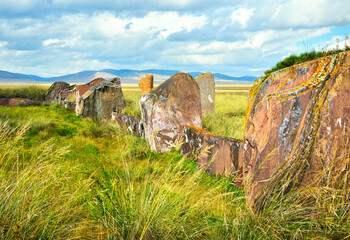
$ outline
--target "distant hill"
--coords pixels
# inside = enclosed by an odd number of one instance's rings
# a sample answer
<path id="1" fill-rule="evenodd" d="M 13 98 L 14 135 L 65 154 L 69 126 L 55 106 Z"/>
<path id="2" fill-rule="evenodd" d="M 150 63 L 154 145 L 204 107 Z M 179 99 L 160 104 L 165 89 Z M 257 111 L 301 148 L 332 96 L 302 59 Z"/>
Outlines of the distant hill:
<path id="1" fill-rule="evenodd" d="M 28 84 L 45 83 L 52 83 L 58 81 L 64 81 L 70 83 L 76 83 L 80 84 L 82 83 L 86 83 L 96 78 L 103 77 L 101 78 L 110 79 L 119 76 L 121 79 L 122 84 L 137 84 L 140 78 L 149 73 L 153 73 L 155 80 L 155 84 L 159 84 L 174 74 L 180 71 L 174 70 L 161 70 L 157 69 L 137 70 L 122 69 L 118 70 L 112 69 L 105 69 L 98 71 L 84 71 L 72 74 L 54 77 L 46 78 L 38 76 L 7 72 L 8 71 L 0 71 L 0 83 L 24 83 Z M 257 77 L 253 76 L 235 77 L 218 73 L 213 73 L 215 78 L 216 84 L 221 85 L 246 84 L 252 84 Z M 190 75 L 194 77 L 194 78 L 200 74 L 200 72 L 189 72 Z"/>
<path id="2" fill-rule="evenodd" d="M 111 79 L 117 76 L 106 72 L 100 71 L 84 71 L 73 74 L 71 74 L 57 77 L 47 78 L 50 82 L 65 81 L 63 82 L 74 83 L 85 83 L 89 82 L 94 79 L 99 78 Z"/>
<path id="3" fill-rule="evenodd" d="M 6 72 L 8 71 L 1 71 L 0 69 L 0 83 L 37 83 L 44 82 L 45 80 L 45 78 L 33 75 L 28 75 L 16 73 Z"/>

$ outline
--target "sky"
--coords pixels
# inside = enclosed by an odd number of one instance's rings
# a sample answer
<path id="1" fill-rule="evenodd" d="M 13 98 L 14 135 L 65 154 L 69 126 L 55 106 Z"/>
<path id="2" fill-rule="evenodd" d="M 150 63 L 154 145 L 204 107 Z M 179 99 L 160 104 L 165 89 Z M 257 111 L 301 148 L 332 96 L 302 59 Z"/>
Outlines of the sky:
<path id="1" fill-rule="evenodd" d="M 164 0 L 0 0 L 0 70 L 48 77 L 73 73 L 85 70 L 118 69 L 168 69 L 189 72 L 217 72 L 234 76 L 261 76 L 265 70 L 272 67 L 279 61 L 291 54 L 297 54 L 314 49 L 331 48 L 336 46 L 338 40 L 344 45 L 345 36 L 350 34 L 350 0 Z"/>

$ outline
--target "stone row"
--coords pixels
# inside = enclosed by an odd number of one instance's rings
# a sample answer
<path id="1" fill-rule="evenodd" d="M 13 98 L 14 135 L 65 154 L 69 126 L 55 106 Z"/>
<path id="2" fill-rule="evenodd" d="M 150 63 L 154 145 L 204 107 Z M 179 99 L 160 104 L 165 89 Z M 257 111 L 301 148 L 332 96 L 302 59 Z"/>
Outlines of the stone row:
<path id="1" fill-rule="evenodd" d="M 46 94 L 45 99 L 48 101 L 58 102 L 62 106 L 69 108 L 75 108 L 76 114 L 85 118 L 90 118 L 97 122 L 104 120 L 111 120 L 111 114 L 115 111 L 121 111 L 121 109 L 125 107 L 125 101 L 120 82 L 120 78 L 118 77 L 110 80 L 106 80 L 102 78 L 98 78 L 86 84 L 75 86 L 76 85 L 71 86 L 67 83 L 63 82 L 54 82 Z"/>

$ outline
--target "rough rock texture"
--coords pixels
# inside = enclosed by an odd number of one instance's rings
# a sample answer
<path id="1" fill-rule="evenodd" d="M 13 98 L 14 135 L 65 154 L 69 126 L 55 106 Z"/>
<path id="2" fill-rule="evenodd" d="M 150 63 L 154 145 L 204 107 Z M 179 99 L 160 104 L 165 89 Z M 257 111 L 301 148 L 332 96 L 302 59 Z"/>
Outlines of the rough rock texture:
<path id="1" fill-rule="evenodd" d="M 123 127 L 125 133 L 129 133 L 128 132 L 135 136 L 139 136 L 138 130 L 139 126 L 140 118 L 138 118 L 138 117 L 126 114 L 120 114 L 116 112 L 113 112 L 112 115 L 112 120 L 116 122 L 119 125 Z"/>
<path id="2" fill-rule="evenodd" d="M 42 102 L 34 100 L 26 98 L 0 98 L 0 105 L 19 106 L 39 105 Z"/>
<path id="3" fill-rule="evenodd" d="M 151 148 L 153 150 L 160 152 L 167 152 L 177 144 L 180 137 L 181 129 L 183 125 L 192 125 L 198 127 L 202 127 L 202 114 L 200 100 L 200 94 L 198 85 L 190 75 L 186 73 L 175 73 L 172 77 L 165 81 L 153 91 L 143 96 L 140 101 L 140 106 L 145 129 L 145 137 Z"/>
<path id="4" fill-rule="evenodd" d="M 153 87 L 153 78 L 154 80 L 153 74 L 147 74 L 147 75 L 141 78 L 138 83 L 139 87 L 142 89 L 142 93 L 143 95 L 148 93 L 152 91 Z"/>
<path id="5" fill-rule="evenodd" d="M 211 175 L 225 175 L 223 176 L 233 175 L 238 177 L 242 176 L 243 163 L 242 160 L 242 145 L 243 141 L 217 135 L 199 128 L 191 126 L 183 126 L 182 133 L 182 144 L 180 147 L 180 154 L 185 155 L 186 153 L 188 157 L 198 157 L 197 164 Z"/>
<path id="6" fill-rule="evenodd" d="M 59 94 L 59 100 L 60 106 L 64 106 L 66 108 L 70 108 L 74 109 L 76 106 L 76 85 L 69 87 L 66 89 L 62 90 Z"/>
<path id="7" fill-rule="evenodd" d="M 102 78 L 97 78 L 86 84 L 78 85 L 76 88 L 76 114 L 79 115 L 79 113 L 81 110 L 79 108 L 79 102 L 81 97 L 91 88 L 96 85 L 101 83 L 102 82 L 106 80 Z"/>
<path id="8" fill-rule="evenodd" d="M 244 160 L 244 170 L 246 191 L 248 202 L 254 211 L 260 211 L 274 192 L 287 193 L 293 188 L 312 184 L 323 185 L 327 182 L 334 185 L 340 183 L 339 177 L 344 176 L 344 172 L 348 166 L 345 160 L 349 155 L 349 141 L 350 133 L 349 129 L 350 111 L 350 52 L 345 52 L 298 65 L 272 73 L 268 78 L 258 80 L 251 90 L 247 111 L 243 160 Z M 328 173 L 321 176 L 321 172 Z"/>
<path id="9" fill-rule="evenodd" d="M 63 90 L 69 87 L 69 84 L 65 82 L 56 82 L 54 83 L 53 83 L 45 95 L 45 100 L 52 101 L 59 101 L 59 93 Z"/>
<path id="10" fill-rule="evenodd" d="M 208 72 L 209 73 L 204 73 L 197 76 L 195 79 L 198 84 L 200 89 L 201 101 L 202 111 L 206 111 L 210 112 L 215 113 L 215 83 L 214 76 L 212 73 Z"/>
<path id="11" fill-rule="evenodd" d="M 92 87 L 86 92 L 82 96 L 79 100 L 79 110 L 78 114 L 85 118 L 85 117 L 89 117 L 95 121 L 99 122 L 103 119 L 111 120 L 112 116 L 112 112 L 116 111 L 118 112 L 125 107 L 125 102 L 123 94 L 120 83 L 120 78 L 116 78 L 104 81 Z"/>

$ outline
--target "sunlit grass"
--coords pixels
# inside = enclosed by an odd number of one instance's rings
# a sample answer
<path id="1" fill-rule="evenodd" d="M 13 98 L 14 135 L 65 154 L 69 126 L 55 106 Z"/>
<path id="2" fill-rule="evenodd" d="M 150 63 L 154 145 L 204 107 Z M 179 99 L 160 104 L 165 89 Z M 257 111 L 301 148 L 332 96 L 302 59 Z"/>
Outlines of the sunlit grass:
<path id="1" fill-rule="evenodd" d="M 260 239 L 346 239 L 350 237 L 350 218 L 349 191 L 346 189 L 350 164 L 346 146 L 336 161 L 341 162 L 344 170 L 342 175 L 337 176 L 337 186 L 328 179 L 332 168 L 319 173 L 319 178 L 328 184 L 321 187 L 305 186 L 284 196 L 278 191 L 271 195 L 266 196 L 266 206 L 259 215 L 254 215 L 247 206 L 243 189 L 234 186 L 235 179 L 210 176 L 198 169 L 194 163 L 180 155 L 175 148 L 171 153 L 160 154 L 151 151 L 144 140 L 130 135 L 125 135 L 122 129 L 110 122 L 95 123 L 75 116 L 74 111 L 56 106 L 33 106 L 29 107 L 0 107 L 0 239 Z M 204 115 L 203 119 L 204 127 L 216 133 L 242 139 L 245 110 L 247 95 L 225 94 L 216 94 L 216 113 Z M 124 89 L 124 94 L 128 107 L 124 112 L 138 115 L 141 91 L 131 91 Z"/>
<path id="2" fill-rule="evenodd" d="M 47 91 L 49 87 L 45 84 L 41 85 L 27 85 L 17 84 L 19 85 L 13 84 L 1 84 L 0 87 L 0 98 L 29 98 L 35 100 L 44 100 L 45 96 L 45 94 Z"/>

